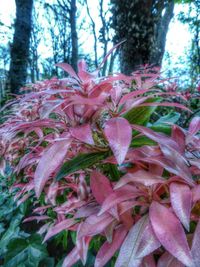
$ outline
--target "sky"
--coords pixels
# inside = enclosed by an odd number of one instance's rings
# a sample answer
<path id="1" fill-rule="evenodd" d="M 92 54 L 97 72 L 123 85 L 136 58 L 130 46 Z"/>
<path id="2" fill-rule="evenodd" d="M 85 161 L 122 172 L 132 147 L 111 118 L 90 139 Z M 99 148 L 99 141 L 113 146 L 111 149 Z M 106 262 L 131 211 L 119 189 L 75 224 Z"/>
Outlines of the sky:
<path id="1" fill-rule="evenodd" d="M 187 8 L 182 5 L 176 5 L 174 10 L 175 15 L 170 24 L 169 29 L 167 36 L 166 45 L 165 51 L 166 51 L 163 62 L 163 68 L 166 70 L 169 64 L 169 58 L 167 61 L 167 53 L 170 57 L 170 64 L 175 67 L 182 68 L 181 64 L 179 59 L 186 57 L 185 52 L 189 46 L 191 41 L 191 36 L 187 25 L 182 24 L 177 18 L 176 15 L 181 11 L 186 11 Z M 13 21 L 15 17 L 15 0 L 0 0 L 0 19 L 3 23 L 9 27 Z M 89 38 L 84 48 L 85 51 L 89 53 L 92 49 L 92 44 L 93 40 L 91 35 L 86 38 Z M 7 44 L 9 40 L 12 41 L 12 33 L 10 32 L 9 36 L 1 36 L 0 41 Z M 48 52 L 49 53 L 44 45 L 39 46 L 39 52 L 43 54 L 44 56 L 48 56 Z M 90 6 L 92 10 L 91 14 L 95 17 L 95 12 L 97 12 L 94 5 L 95 1 L 93 0 L 89 0 Z M 91 44 L 88 47 L 88 43 Z"/>

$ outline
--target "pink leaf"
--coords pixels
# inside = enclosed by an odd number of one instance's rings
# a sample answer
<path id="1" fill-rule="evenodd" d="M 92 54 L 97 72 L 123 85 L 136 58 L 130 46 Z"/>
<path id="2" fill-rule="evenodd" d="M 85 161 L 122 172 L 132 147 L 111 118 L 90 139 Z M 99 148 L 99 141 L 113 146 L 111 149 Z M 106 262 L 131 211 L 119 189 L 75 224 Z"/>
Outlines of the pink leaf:
<path id="1" fill-rule="evenodd" d="M 130 125 L 126 119 L 119 117 L 117 118 L 113 118 L 106 122 L 104 131 L 107 139 L 116 159 L 117 159 L 118 164 L 121 164 L 124 160 L 131 142 L 132 134 L 132 130 Z"/>
<path id="2" fill-rule="evenodd" d="M 187 185 L 179 183 L 171 183 L 170 186 L 170 196 L 171 204 L 175 213 L 182 223 L 187 230 L 189 231 L 190 216 L 192 205 L 192 194 L 190 189 Z"/>
<path id="3" fill-rule="evenodd" d="M 141 90 L 137 90 L 124 95 L 121 99 L 119 103 L 119 105 L 121 105 L 125 103 L 129 100 L 130 100 L 139 95 L 146 93 L 150 91 L 151 93 L 151 90 L 147 89 L 139 89 Z"/>
<path id="4" fill-rule="evenodd" d="M 113 190 L 110 182 L 108 178 L 99 172 L 98 171 L 94 171 L 91 173 L 90 180 L 90 185 L 92 193 L 96 200 L 99 204 L 102 204 L 105 199 L 112 193 L 113 193 Z"/>
<path id="5" fill-rule="evenodd" d="M 51 174 L 58 168 L 63 161 L 67 153 L 69 145 L 70 145 L 71 141 L 69 138 L 66 140 L 56 142 L 49 148 L 45 151 L 40 160 L 35 172 L 34 179 L 35 188 L 36 196 L 39 197 L 42 191 L 45 184 L 49 179 Z"/>
<path id="6" fill-rule="evenodd" d="M 184 267 L 184 265 L 178 260 L 174 257 L 168 252 L 166 252 L 159 258 L 158 262 L 157 267 Z"/>
<path id="7" fill-rule="evenodd" d="M 93 140 L 91 128 L 89 124 L 83 124 L 85 125 L 78 126 L 70 129 L 70 132 L 73 137 L 85 143 L 92 145 L 94 145 L 94 140 Z"/>
<path id="8" fill-rule="evenodd" d="M 199 224 L 197 224 L 193 238 L 191 251 L 193 259 L 194 259 L 194 267 L 199 267 L 200 261 L 200 219 L 198 223 Z"/>
<path id="9" fill-rule="evenodd" d="M 190 109 L 181 104 L 177 103 L 164 102 L 160 103 L 159 102 L 156 102 L 152 103 L 145 103 L 140 105 L 143 106 L 164 106 L 171 107 L 175 107 L 185 110 L 189 112 L 192 112 Z"/>
<path id="10" fill-rule="evenodd" d="M 134 129 L 141 132 L 141 133 L 145 135 L 159 144 L 162 151 L 165 157 L 164 161 L 173 163 L 169 165 L 174 165 L 176 171 L 177 170 L 176 174 L 180 176 L 191 185 L 194 186 L 194 182 L 193 182 L 191 173 L 187 165 L 187 163 L 186 159 L 182 156 L 181 151 L 178 144 L 171 138 L 163 134 L 155 132 L 152 130 L 148 128 L 142 126 L 136 125 L 132 125 L 133 129 Z M 151 162 L 151 157 L 149 157 L 149 161 Z"/>
<path id="11" fill-rule="evenodd" d="M 150 215 L 150 220 L 154 231 L 158 239 L 165 249 L 167 250 L 175 257 L 184 264 L 188 266 L 190 266 L 192 262 L 192 259 L 189 247 L 187 241 L 185 233 L 180 223 L 180 222 L 170 209 L 169 209 L 155 201 L 151 204 L 149 213 Z"/>
<path id="12" fill-rule="evenodd" d="M 126 237 L 126 238 L 122 245 L 116 262 L 115 267 L 120 267 L 124 266 L 129 267 L 135 267 L 140 266 L 143 257 L 149 254 L 153 251 L 160 246 L 160 244 L 157 240 L 152 230 L 148 229 L 149 225 L 149 220 L 148 216 L 143 216 L 131 229 Z M 144 251 L 141 250 L 144 249 Z"/>
<path id="13" fill-rule="evenodd" d="M 115 253 L 120 247 L 127 233 L 127 230 L 122 226 L 120 226 L 115 232 L 113 238 L 112 243 L 108 243 L 108 241 L 105 242 L 101 247 L 97 254 L 94 267 L 104 267 L 106 264 L 112 257 Z"/>
<path id="14" fill-rule="evenodd" d="M 127 40 L 122 40 L 121 42 L 117 44 L 109 50 L 107 54 L 104 58 L 100 65 L 99 64 L 98 70 L 100 70 L 100 69 L 104 64 L 109 56 L 111 55 L 113 51 L 126 41 Z"/>
<path id="15" fill-rule="evenodd" d="M 155 175 L 149 172 L 142 170 L 140 170 L 134 173 L 128 173 L 121 177 L 121 178 L 117 184 L 115 185 L 114 189 L 117 189 L 128 183 L 132 182 L 133 183 L 140 183 L 146 186 L 151 186 L 155 184 L 161 183 L 165 183 L 167 181 L 160 176 L 156 175 Z"/>
<path id="16" fill-rule="evenodd" d="M 59 233 L 64 230 L 68 229 L 68 228 L 76 223 L 74 220 L 75 219 L 66 219 L 58 223 L 53 226 L 50 227 L 43 241 L 44 242 L 53 236 Z"/>

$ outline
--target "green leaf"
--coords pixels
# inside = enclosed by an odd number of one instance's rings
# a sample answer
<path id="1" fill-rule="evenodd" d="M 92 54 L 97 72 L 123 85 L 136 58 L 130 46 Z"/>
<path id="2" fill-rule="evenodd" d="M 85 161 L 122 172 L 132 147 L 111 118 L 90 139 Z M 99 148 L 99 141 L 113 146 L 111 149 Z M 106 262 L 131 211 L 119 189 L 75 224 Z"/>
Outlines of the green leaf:
<path id="1" fill-rule="evenodd" d="M 55 266 L 55 262 L 54 258 L 50 257 L 48 257 L 44 259 L 39 263 L 39 267 L 54 267 Z"/>
<path id="2" fill-rule="evenodd" d="M 167 135 L 171 135 L 171 126 L 166 124 L 161 124 L 163 125 L 154 125 L 150 127 L 149 128 L 157 132 L 159 132 L 163 133 Z"/>
<path id="3" fill-rule="evenodd" d="M 19 219 L 13 219 L 10 223 L 10 225 L 6 232 L 3 235 L 0 240 L 0 255 L 2 255 L 7 252 L 7 247 L 11 239 L 19 237 L 24 233 L 20 231 L 19 225 L 20 221 Z"/>
<path id="4" fill-rule="evenodd" d="M 47 257 L 48 257 L 47 251 L 45 245 L 42 244 L 42 240 L 40 236 L 38 235 L 33 235 L 28 238 L 18 238 L 11 240 L 8 246 L 8 251 L 5 256 L 5 260 L 4 267 L 14 267 L 19 266 L 34 267 L 38 267 L 39 263 Z"/>
<path id="5" fill-rule="evenodd" d="M 108 156 L 108 152 L 106 151 L 107 152 L 92 153 L 84 154 L 80 154 L 76 157 L 64 163 L 57 175 L 56 178 L 58 180 L 62 179 L 63 177 L 79 170 L 82 170 L 86 168 L 90 167 L 96 163 L 98 163 L 102 160 L 106 158 Z"/>
<path id="6" fill-rule="evenodd" d="M 154 123 L 152 124 L 155 125 L 159 125 L 167 123 L 173 123 L 173 124 L 177 122 L 179 119 L 181 115 L 181 114 L 177 112 L 173 112 L 173 111 L 171 112 L 165 116 L 163 116 Z"/>
<path id="7" fill-rule="evenodd" d="M 2 223 L 0 223 L 0 235 L 5 231 L 4 224 Z"/>
<path id="8" fill-rule="evenodd" d="M 140 107 L 135 107 L 133 108 L 123 115 L 123 117 L 129 121 L 129 123 L 131 123 L 141 125 L 146 125 L 146 124 L 149 120 L 154 111 L 156 110 L 157 106 L 146 106 L 142 107 L 142 106 Z M 160 102 L 160 98 L 152 98 L 145 102 L 146 103 Z"/>
<path id="9" fill-rule="evenodd" d="M 157 143 L 150 139 L 145 136 L 141 136 L 133 138 L 131 143 L 131 147 L 140 147 L 144 145 L 151 145 L 149 146 L 154 145 L 158 144 Z"/>

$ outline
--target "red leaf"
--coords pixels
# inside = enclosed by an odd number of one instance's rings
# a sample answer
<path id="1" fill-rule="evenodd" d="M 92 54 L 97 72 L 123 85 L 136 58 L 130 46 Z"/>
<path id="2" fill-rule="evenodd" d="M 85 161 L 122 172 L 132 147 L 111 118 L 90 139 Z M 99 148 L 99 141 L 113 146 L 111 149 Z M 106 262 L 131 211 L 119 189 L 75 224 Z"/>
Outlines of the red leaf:
<path id="1" fill-rule="evenodd" d="M 112 193 L 113 193 L 113 190 L 110 182 L 108 178 L 99 172 L 98 171 L 94 171 L 91 173 L 90 180 L 90 185 L 92 193 L 96 200 L 99 204 L 102 204 L 106 198 L 107 197 Z"/>
<path id="2" fill-rule="evenodd" d="M 184 265 L 178 260 L 174 257 L 168 252 L 165 252 L 159 259 L 157 266 L 158 267 L 184 267 Z"/>
<path id="3" fill-rule="evenodd" d="M 93 140 L 91 128 L 89 124 L 83 124 L 85 125 L 78 126 L 70 129 L 70 132 L 73 137 L 85 143 L 92 145 L 94 145 L 94 140 Z"/>
<path id="4" fill-rule="evenodd" d="M 106 122 L 104 131 L 107 139 L 116 159 L 119 165 L 120 164 L 121 164 L 124 160 L 131 142 L 132 134 L 132 130 L 130 125 L 126 119 L 119 117 L 117 118 L 113 118 Z"/>
<path id="5" fill-rule="evenodd" d="M 120 247 L 127 233 L 127 230 L 122 226 L 120 226 L 115 232 L 113 238 L 112 243 L 108 243 L 107 241 L 103 244 L 97 254 L 94 267 L 104 267 L 106 264 L 112 257 L 115 253 Z"/>
<path id="6" fill-rule="evenodd" d="M 72 140 L 68 138 L 67 140 L 64 140 L 56 142 L 49 148 L 45 151 L 40 160 L 35 172 L 34 179 L 35 188 L 36 196 L 39 197 L 42 191 L 45 184 L 49 179 L 51 174 L 58 168 L 63 161 L 66 155 L 69 146 Z"/>
<path id="7" fill-rule="evenodd" d="M 192 194 L 190 189 L 188 185 L 177 183 L 171 183 L 170 186 L 170 196 L 171 204 L 175 213 L 182 223 L 187 230 L 189 231 L 190 216 L 192 205 Z"/>
<path id="8" fill-rule="evenodd" d="M 118 258 L 117 259 L 115 267 L 120 267 L 124 266 L 129 267 L 135 267 L 140 266 L 143 257 L 149 254 L 160 246 L 160 244 L 152 231 L 149 226 L 149 219 L 147 216 L 143 216 L 131 229 L 121 247 Z"/>
<path id="9" fill-rule="evenodd" d="M 161 183 L 165 183 L 167 181 L 160 176 L 156 175 L 155 175 L 149 172 L 142 170 L 140 170 L 134 173 L 128 173 L 121 177 L 120 181 L 115 185 L 114 189 L 117 189 L 128 183 L 132 182 L 133 183 L 140 183 L 146 186 L 151 186 L 155 184 Z"/>
<path id="10" fill-rule="evenodd" d="M 188 266 L 190 266 L 192 262 L 192 259 L 189 247 L 187 241 L 185 233 L 180 223 L 180 222 L 170 209 L 169 209 L 155 201 L 151 204 L 149 213 L 150 215 L 150 220 L 154 231 L 158 239 L 165 249 L 167 250 L 175 257 L 184 264 Z"/>

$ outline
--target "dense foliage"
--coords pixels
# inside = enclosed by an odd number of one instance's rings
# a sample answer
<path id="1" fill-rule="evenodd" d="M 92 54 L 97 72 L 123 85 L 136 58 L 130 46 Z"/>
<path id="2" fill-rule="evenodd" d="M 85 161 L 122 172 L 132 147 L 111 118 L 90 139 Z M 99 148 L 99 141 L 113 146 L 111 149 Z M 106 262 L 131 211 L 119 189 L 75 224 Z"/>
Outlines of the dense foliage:
<path id="1" fill-rule="evenodd" d="M 156 121 L 152 115 L 157 107 L 174 107 L 179 110 L 190 111 L 186 106 L 175 102 L 177 98 L 187 100 L 183 95 L 169 90 L 168 82 L 160 77 L 159 69 L 145 68 L 128 76 L 121 74 L 98 78 L 98 71 L 89 74 L 85 61 L 80 61 L 77 75 L 70 65 L 62 63 L 57 65 L 69 74 L 70 78 L 59 79 L 55 78 L 34 84 L 31 88 L 31 92 L 17 97 L 15 101 L 8 103 L 7 107 L 12 104 L 11 113 L 0 128 L 1 140 L 1 170 L 4 174 L 6 164 L 10 164 L 15 181 L 11 188 L 17 191 L 15 197 L 19 205 L 32 197 L 34 207 L 33 214 L 25 221 L 37 220 L 45 222 L 39 231 L 45 242 L 65 230 L 76 240 L 74 248 L 67 254 L 61 266 L 68 267 L 81 260 L 84 265 L 87 259 L 88 249 L 96 256 L 94 267 L 105 266 L 109 261 L 117 267 L 132 266 L 189 266 L 198 267 L 200 262 L 200 224 L 199 220 L 200 210 L 199 206 L 200 194 L 199 176 L 200 172 L 200 138 L 198 134 L 200 127 L 200 117 L 193 117 L 187 130 L 173 124 L 180 115 L 176 112 L 165 114 L 164 118 Z M 45 247 L 40 250 L 41 258 L 45 253 Z M 20 241 L 21 246 L 28 240 Z"/>

